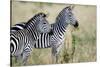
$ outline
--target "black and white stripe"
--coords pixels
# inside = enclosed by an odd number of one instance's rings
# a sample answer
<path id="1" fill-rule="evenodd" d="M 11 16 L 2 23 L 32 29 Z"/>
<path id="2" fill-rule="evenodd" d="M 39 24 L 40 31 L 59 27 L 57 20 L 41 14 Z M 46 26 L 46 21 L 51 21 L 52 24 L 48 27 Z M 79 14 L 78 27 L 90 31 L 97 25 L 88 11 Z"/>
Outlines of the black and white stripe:
<path id="1" fill-rule="evenodd" d="M 69 23 L 70 24 L 74 26 L 74 27 L 78 27 L 78 23 L 75 17 L 74 18 L 74 14 L 72 12 L 72 7 L 70 6 L 66 7 L 58 14 L 58 15 L 56 19 L 56 23 L 52 24 L 53 30 L 53 35 L 50 36 L 50 44 L 52 48 L 52 54 L 54 58 L 53 57 L 53 61 L 54 63 L 58 61 L 57 57 L 61 47 L 62 47 L 63 43 L 65 37 L 64 37 L 66 30 L 66 29 Z"/>
<path id="2" fill-rule="evenodd" d="M 70 6 L 65 8 L 59 13 L 59 14 L 56 18 L 56 23 L 52 24 L 51 25 L 53 29 L 52 30 L 52 35 L 50 35 L 47 33 L 39 34 L 41 35 L 37 42 L 36 41 L 35 48 L 50 48 L 51 46 L 52 50 L 52 54 L 54 58 L 53 57 L 53 61 L 54 63 L 58 61 L 57 56 L 59 55 L 57 55 L 59 52 L 65 37 L 64 36 L 64 35 L 66 31 L 66 29 L 69 23 L 70 24 L 74 26 L 74 27 L 78 27 L 78 23 L 72 12 L 72 8 Z"/>
<path id="3" fill-rule="evenodd" d="M 64 33 L 66 32 L 66 28 L 68 25 L 69 24 L 73 25 L 74 27 L 78 27 L 78 23 L 72 12 L 72 8 L 69 6 L 65 8 L 58 14 L 57 18 L 56 16 L 56 21 L 55 22 L 57 23 L 51 24 L 51 25 L 53 29 L 52 32 L 54 33 L 51 35 L 47 33 L 44 33 L 40 34 L 40 36 L 38 40 L 36 42 L 34 46 L 34 48 L 47 48 L 51 47 L 52 49 L 52 54 L 54 58 L 53 58 L 55 63 L 55 60 L 57 63 L 57 54 L 59 53 L 60 49 L 59 49 L 61 45 L 64 40 L 65 36 L 64 38 Z"/>
<path id="4" fill-rule="evenodd" d="M 21 30 L 25 28 L 25 22 L 21 22 L 23 23 L 15 24 L 15 25 L 11 27 L 10 31 L 16 31 Z"/>
<path id="5" fill-rule="evenodd" d="M 54 34 L 53 33 L 52 30 L 49 34 L 47 33 L 41 33 L 39 37 L 34 46 L 34 48 L 49 48 L 50 46 L 49 42 L 50 40 L 50 35 Z M 25 22 L 24 24 L 22 23 L 18 23 L 20 24 L 16 24 L 13 29 L 12 27 L 11 30 L 12 31 L 16 31 L 21 30 L 25 29 Z M 16 26 L 19 25 L 22 27 L 20 28 Z M 34 35 L 33 35 L 34 37 L 36 36 Z M 17 28 L 17 30 L 15 29 Z"/>
<path id="6" fill-rule="evenodd" d="M 36 42 L 34 46 L 34 48 L 49 48 L 50 46 L 49 42 L 50 40 L 50 35 L 46 33 L 42 33 L 41 35 L 40 33 L 40 36 L 38 40 Z"/>
<path id="7" fill-rule="evenodd" d="M 51 28 L 51 27 L 45 18 L 46 18 L 46 15 L 43 13 L 39 13 L 37 14 L 32 18 L 25 24 L 25 28 L 21 28 L 21 29 L 15 31 L 11 31 L 10 36 L 10 45 L 11 49 L 10 47 L 11 55 L 11 56 L 15 56 L 18 57 L 22 56 L 23 64 L 25 64 L 27 60 L 28 56 L 29 56 L 34 44 L 35 44 L 35 42 L 39 37 L 40 33 L 45 33 L 50 32 Z M 42 27 L 39 27 L 40 26 Z"/>

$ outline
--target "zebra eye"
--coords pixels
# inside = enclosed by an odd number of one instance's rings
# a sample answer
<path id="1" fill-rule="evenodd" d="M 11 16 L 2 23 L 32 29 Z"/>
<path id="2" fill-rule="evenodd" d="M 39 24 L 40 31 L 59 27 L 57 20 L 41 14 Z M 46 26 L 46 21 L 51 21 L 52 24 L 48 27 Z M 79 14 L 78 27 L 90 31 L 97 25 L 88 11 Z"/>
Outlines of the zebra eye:
<path id="1" fill-rule="evenodd" d="M 69 17 L 71 17 L 71 14 L 69 14 Z"/>
<path id="2" fill-rule="evenodd" d="M 42 23 L 45 24 L 47 23 Z"/>

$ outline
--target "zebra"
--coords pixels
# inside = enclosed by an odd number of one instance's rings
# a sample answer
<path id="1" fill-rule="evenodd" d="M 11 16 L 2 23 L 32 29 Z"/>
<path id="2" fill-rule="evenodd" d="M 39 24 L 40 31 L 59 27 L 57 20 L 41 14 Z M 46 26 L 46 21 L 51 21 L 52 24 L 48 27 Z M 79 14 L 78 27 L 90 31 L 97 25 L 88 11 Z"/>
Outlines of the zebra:
<path id="1" fill-rule="evenodd" d="M 48 42 L 49 41 L 49 36 L 52 35 L 53 33 L 51 30 L 49 34 L 46 33 L 41 33 L 38 39 L 34 45 L 34 48 L 47 48 L 49 46 L 49 42 Z M 25 29 L 26 22 L 21 22 L 21 23 L 18 23 L 11 27 L 10 31 L 18 31 L 18 30 L 22 30 Z M 40 38 L 42 38 L 40 39 Z M 37 45 L 38 44 L 38 46 Z M 42 44 L 40 45 L 40 44 Z M 51 29 L 52 30 L 52 29 Z M 47 42 L 47 43 L 46 42 Z M 42 45 L 42 46 L 41 45 Z M 40 47 L 41 46 L 41 47 Z"/>
<path id="2" fill-rule="evenodd" d="M 51 26 L 46 19 L 46 14 L 42 13 L 39 13 L 34 16 L 26 23 L 25 23 L 24 27 L 26 28 L 21 28 L 21 30 L 18 30 L 14 28 L 10 28 L 13 29 L 17 30 L 15 31 L 11 31 L 10 34 L 10 49 L 11 59 L 13 55 L 14 57 L 15 55 L 16 60 L 18 60 L 22 58 L 23 65 L 24 64 L 26 64 L 28 56 L 29 56 L 31 52 L 36 40 L 38 39 L 40 34 L 43 33 L 47 33 L 51 32 Z"/>
<path id="3" fill-rule="evenodd" d="M 69 24 L 75 27 L 76 29 L 79 25 L 79 24 L 77 20 L 72 11 L 74 7 L 72 6 L 68 6 L 63 9 L 62 10 L 58 15 L 56 18 L 55 23 L 51 24 L 53 34 L 52 32 L 52 35 L 47 34 L 49 33 L 44 33 L 40 34 L 40 36 L 36 42 L 35 43 L 34 48 L 40 49 L 39 48 L 41 49 L 42 48 L 52 48 L 52 61 L 53 63 L 57 63 L 58 61 L 58 55 L 60 50 L 62 46 L 63 40 L 64 42 L 64 37 L 67 27 Z"/>
<path id="4" fill-rule="evenodd" d="M 69 24 L 75 27 L 76 29 L 79 25 L 79 24 L 77 20 L 72 11 L 74 7 L 72 6 L 68 6 L 66 7 L 60 12 L 56 18 L 55 23 L 51 24 L 53 34 L 51 35 L 50 35 L 47 33 L 40 34 L 40 37 L 36 42 L 34 46 L 34 48 L 52 48 L 52 61 L 53 63 L 57 63 L 58 61 L 58 55 L 60 50 L 63 45 L 62 43 L 63 43 L 65 37 L 64 36 L 67 29 L 67 27 Z"/>
<path id="5" fill-rule="evenodd" d="M 76 29 L 79 25 L 79 24 L 77 20 L 72 11 L 74 7 L 75 6 L 68 6 L 66 7 L 60 12 L 56 18 L 56 21 L 54 22 L 57 22 L 51 25 L 53 28 L 53 35 L 50 36 L 50 42 L 49 40 L 50 44 L 50 45 L 52 49 L 52 57 L 53 63 L 57 63 L 58 61 L 58 55 L 60 50 L 63 45 L 63 42 L 65 38 L 64 36 L 67 29 L 67 27 L 69 24 L 75 27 Z"/>
<path id="6" fill-rule="evenodd" d="M 50 35 L 47 33 L 40 34 L 40 36 L 38 40 L 36 42 L 34 46 L 34 48 L 52 48 L 52 61 L 53 63 L 57 63 L 58 61 L 58 56 L 62 46 L 63 46 L 63 42 L 65 37 L 64 36 L 67 29 L 67 27 L 69 24 L 75 27 L 76 29 L 79 25 L 79 24 L 77 20 L 72 11 L 74 7 L 75 6 L 68 6 L 66 7 L 60 12 L 56 18 L 55 23 L 51 24 L 53 34 L 51 35 Z"/>

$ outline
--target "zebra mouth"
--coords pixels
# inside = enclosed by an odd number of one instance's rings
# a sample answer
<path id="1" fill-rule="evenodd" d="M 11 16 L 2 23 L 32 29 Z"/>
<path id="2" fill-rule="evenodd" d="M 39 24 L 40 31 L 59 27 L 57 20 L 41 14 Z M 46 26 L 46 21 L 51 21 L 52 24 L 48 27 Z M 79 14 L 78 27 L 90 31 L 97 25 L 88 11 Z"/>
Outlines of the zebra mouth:
<path id="1" fill-rule="evenodd" d="M 76 29 L 79 25 L 78 21 L 76 21 L 74 26 Z"/>

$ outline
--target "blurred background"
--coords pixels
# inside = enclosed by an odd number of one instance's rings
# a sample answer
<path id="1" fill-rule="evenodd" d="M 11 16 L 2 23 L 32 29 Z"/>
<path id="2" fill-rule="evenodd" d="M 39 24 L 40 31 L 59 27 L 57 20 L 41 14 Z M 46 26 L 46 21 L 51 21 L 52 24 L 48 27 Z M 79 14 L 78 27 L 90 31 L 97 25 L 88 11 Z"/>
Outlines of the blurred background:
<path id="1" fill-rule="evenodd" d="M 79 5 L 75 4 L 73 5 L 75 6 L 73 10 L 73 14 L 74 13 L 76 17 L 79 22 L 79 27 L 78 29 L 74 29 L 73 27 L 69 25 L 68 27 L 65 35 L 64 46 L 61 51 L 59 57 L 59 63 L 71 63 L 88 62 L 92 62 L 96 61 L 96 6 L 94 5 Z M 12 2 L 11 9 L 12 7 L 11 13 L 12 11 L 11 16 L 11 26 L 17 23 L 26 22 L 32 17 L 36 14 L 40 12 L 44 12 L 44 13 L 48 14 L 48 18 L 47 19 L 50 24 L 55 23 L 55 20 L 60 11 L 67 6 L 72 5 L 74 4 L 69 4 L 52 3 L 35 2 L 31 1 L 33 2 L 30 2 L 22 1 L 12 0 Z M 51 48 L 41 49 L 36 49 L 34 48 L 28 60 L 28 65 L 32 65 L 35 64 L 33 65 L 44 64 L 52 64 L 51 52 Z M 14 62 L 15 58 L 13 58 L 13 65 L 21 65 L 20 63 L 16 63 Z"/>

